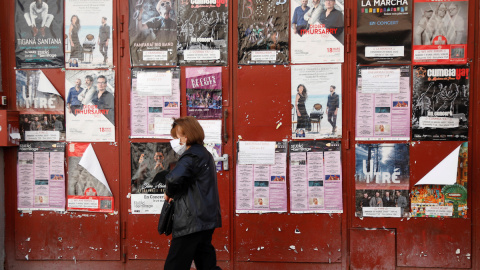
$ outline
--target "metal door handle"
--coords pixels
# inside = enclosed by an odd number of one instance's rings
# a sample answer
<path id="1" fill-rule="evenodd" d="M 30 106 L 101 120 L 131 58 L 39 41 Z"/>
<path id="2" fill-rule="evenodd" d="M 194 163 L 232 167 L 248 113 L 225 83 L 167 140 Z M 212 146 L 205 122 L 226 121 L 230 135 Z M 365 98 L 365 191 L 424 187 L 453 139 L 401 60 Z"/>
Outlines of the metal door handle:
<path id="1" fill-rule="evenodd" d="M 229 158 L 228 154 L 225 154 L 221 157 L 214 158 L 215 163 L 216 162 L 221 162 L 219 161 L 223 162 L 223 169 L 224 171 L 228 171 L 229 168 L 228 163 L 228 156 Z"/>

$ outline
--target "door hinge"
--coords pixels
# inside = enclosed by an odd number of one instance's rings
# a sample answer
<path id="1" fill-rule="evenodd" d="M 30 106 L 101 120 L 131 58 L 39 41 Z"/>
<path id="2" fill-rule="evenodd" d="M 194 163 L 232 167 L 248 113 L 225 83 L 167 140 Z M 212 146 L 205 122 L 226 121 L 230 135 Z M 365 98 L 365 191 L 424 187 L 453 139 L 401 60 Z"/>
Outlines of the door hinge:
<path id="1" fill-rule="evenodd" d="M 123 263 L 126 263 L 127 259 L 127 250 L 126 245 L 123 245 L 123 249 L 122 260 Z"/>
<path id="2" fill-rule="evenodd" d="M 120 24 L 120 32 L 123 33 L 124 31 L 124 15 L 121 15 Z"/>
<path id="3" fill-rule="evenodd" d="M 346 45 L 346 52 L 349 53 L 350 51 L 351 41 L 350 34 L 346 34 L 348 35 L 345 35 Z"/>
<path id="4" fill-rule="evenodd" d="M 121 40 L 120 53 L 120 57 L 122 57 L 123 59 L 124 55 L 125 41 L 124 39 L 123 39 Z"/>
<path id="5" fill-rule="evenodd" d="M 346 27 L 350 27 L 351 25 L 351 8 L 349 8 L 345 10 L 345 25 Z"/>
<path id="6" fill-rule="evenodd" d="M 126 239 L 126 230 L 127 222 L 125 221 L 124 220 L 123 225 L 121 231 L 122 235 L 122 239 Z"/>

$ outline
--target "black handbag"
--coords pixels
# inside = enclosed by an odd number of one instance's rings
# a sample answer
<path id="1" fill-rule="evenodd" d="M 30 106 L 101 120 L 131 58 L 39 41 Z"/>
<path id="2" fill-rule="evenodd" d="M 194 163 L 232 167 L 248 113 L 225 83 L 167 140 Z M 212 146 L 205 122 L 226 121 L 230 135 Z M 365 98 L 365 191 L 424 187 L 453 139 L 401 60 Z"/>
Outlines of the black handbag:
<path id="1" fill-rule="evenodd" d="M 174 201 L 172 200 L 169 204 L 166 200 L 164 203 L 161 212 L 158 224 L 158 231 L 160 235 L 165 233 L 166 237 L 172 233 L 173 226 L 174 212 Z"/>

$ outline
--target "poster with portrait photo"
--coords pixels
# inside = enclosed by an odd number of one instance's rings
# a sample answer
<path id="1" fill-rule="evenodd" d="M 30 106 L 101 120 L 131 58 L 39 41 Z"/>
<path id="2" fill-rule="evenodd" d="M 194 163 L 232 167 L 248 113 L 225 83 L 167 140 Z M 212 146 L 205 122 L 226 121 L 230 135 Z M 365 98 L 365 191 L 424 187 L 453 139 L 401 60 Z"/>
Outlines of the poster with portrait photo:
<path id="1" fill-rule="evenodd" d="M 80 71 L 68 70 L 65 73 L 65 92 L 66 100 L 65 104 L 66 126 L 66 136 L 68 141 L 85 142 L 115 142 L 115 75 L 113 70 L 84 70 Z"/>
<path id="2" fill-rule="evenodd" d="M 191 65 L 196 66 L 210 66 L 227 65 L 228 61 L 228 2 L 225 0 L 186 0 L 180 2 L 178 6 L 177 37 L 177 52 L 179 64 L 185 66 Z"/>
<path id="3" fill-rule="evenodd" d="M 292 11 L 291 16 L 291 58 L 292 63 L 315 63 L 344 62 L 344 0 L 332 0 L 328 1 L 316 0 L 292 0 L 290 7 Z"/>
<path id="4" fill-rule="evenodd" d="M 147 66 L 152 65 L 156 66 L 163 65 L 176 65 L 177 61 L 177 6 L 180 1 L 172 0 L 129 0 L 129 28 L 130 50 L 131 60 L 132 66 Z"/>
<path id="5" fill-rule="evenodd" d="M 385 1 L 369 0 L 357 1 L 357 64 L 379 64 L 386 63 L 399 64 L 410 63 L 411 59 L 412 35 L 412 0 Z"/>
<path id="6" fill-rule="evenodd" d="M 59 68 L 64 67 L 63 38 L 63 0 L 15 0 L 15 49 L 16 67 L 20 69 L 23 68 Z"/>
<path id="7" fill-rule="evenodd" d="M 458 141 L 468 141 L 469 105 L 469 86 L 470 70 L 469 66 L 439 65 L 433 66 L 413 66 L 413 73 L 412 121 L 412 140 L 423 140 L 430 141 L 435 140 Z"/>
<path id="8" fill-rule="evenodd" d="M 409 198 L 408 194 L 409 188 L 410 171 L 409 156 L 409 144 L 403 143 L 386 143 L 382 144 L 356 144 L 355 149 L 355 178 L 356 200 L 356 217 L 403 217 L 409 214 Z"/>
<path id="9" fill-rule="evenodd" d="M 165 143 L 131 143 L 131 209 L 133 214 L 159 214 L 162 208 L 162 204 L 164 201 L 165 183 L 161 183 L 161 177 L 154 178 L 159 173 L 163 173 L 164 175 L 174 168 L 179 156 L 173 150 L 169 142 Z"/>
<path id="10" fill-rule="evenodd" d="M 187 93 L 186 92 L 187 106 L 187 116 L 193 116 L 199 119 L 222 119 L 222 67 L 200 67 L 198 68 L 187 68 L 185 72 Z"/>
<path id="11" fill-rule="evenodd" d="M 238 31 L 239 35 L 238 39 L 238 63 L 243 65 L 260 64 L 288 64 L 289 40 L 288 32 L 289 24 L 289 5 L 286 0 L 278 1 L 274 0 L 258 1 L 240 0 L 238 4 Z"/>
<path id="12" fill-rule="evenodd" d="M 467 62 L 468 12 L 469 0 L 445 0 L 441 1 L 429 0 L 415 0 L 414 6 L 413 51 L 413 60 L 414 64 L 463 64 Z"/>
<path id="13" fill-rule="evenodd" d="M 65 67 L 68 69 L 88 69 L 107 68 L 113 66 L 113 37 L 112 24 L 114 24 L 113 17 L 113 0 L 65 0 Z"/>
<path id="14" fill-rule="evenodd" d="M 113 194 L 106 179 L 93 147 L 91 143 L 69 143 L 67 147 L 68 161 L 68 181 L 67 204 L 67 210 L 72 211 L 104 212 L 109 213 L 113 213 L 114 209 L 114 199 Z"/>
<path id="15" fill-rule="evenodd" d="M 291 107 L 292 123 L 292 139 L 299 139 L 342 138 L 342 81 L 341 64 L 325 64 L 323 65 L 299 65 L 291 66 L 291 97 L 292 103 Z"/>
<path id="16" fill-rule="evenodd" d="M 20 124 L 20 132 L 21 140 L 26 141 L 65 141 L 66 136 L 65 127 L 65 118 L 64 114 L 27 112 L 19 113 Z"/>

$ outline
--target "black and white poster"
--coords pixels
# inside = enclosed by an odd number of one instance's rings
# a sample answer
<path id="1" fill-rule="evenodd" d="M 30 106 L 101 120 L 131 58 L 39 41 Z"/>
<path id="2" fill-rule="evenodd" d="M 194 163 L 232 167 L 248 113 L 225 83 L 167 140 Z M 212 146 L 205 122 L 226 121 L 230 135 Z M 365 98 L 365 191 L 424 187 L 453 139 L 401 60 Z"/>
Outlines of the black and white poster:
<path id="1" fill-rule="evenodd" d="M 390 1 L 376 0 L 359 0 L 357 7 L 357 64 L 364 64 L 393 63 L 409 63 L 411 59 L 412 35 L 412 0 L 394 0 Z"/>
<path id="2" fill-rule="evenodd" d="M 179 2 L 174 0 L 129 0 L 129 30 L 130 46 L 131 62 L 133 66 L 164 65 L 176 65 L 177 61 L 177 6 Z"/>
<path id="3" fill-rule="evenodd" d="M 240 0 L 238 10 L 238 31 L 239 35 L 238 48 L 238 63 L 246 65 L 255 64 L 283 64 L 288 63 L 288 42 L 289 38 L 288 34 L 289 24 L 289 3 L 285 0 L 272 0 L 262 1 Z"/>
<path id="4" fill-rule="evenodd" d="M 456 66 L 439 65 L 435 66 L 414 66 L 413 79 L 412 118 L 412 140 L 429 140 L 468 141 L 469 107 L 469 84 L 470 70 L 469 66 Z"/>
<path id="5" fill-rule="evenodd" d="M 63 39 L 63 0 L 15 0 L 15 42 L 16 68 L 59 68 L 64 66 Z"/>
<path id="6" fill-rule="evenodd" d="M 227 65 L 228 51 L 228 4 L 227 0 L 183 0 L 178 3 L 177 44 L 177 48 L 178 60 L 180 65 Z"/>

